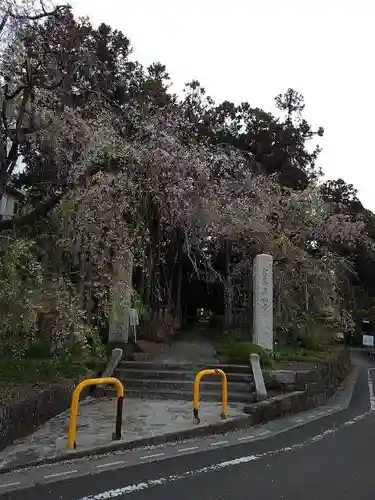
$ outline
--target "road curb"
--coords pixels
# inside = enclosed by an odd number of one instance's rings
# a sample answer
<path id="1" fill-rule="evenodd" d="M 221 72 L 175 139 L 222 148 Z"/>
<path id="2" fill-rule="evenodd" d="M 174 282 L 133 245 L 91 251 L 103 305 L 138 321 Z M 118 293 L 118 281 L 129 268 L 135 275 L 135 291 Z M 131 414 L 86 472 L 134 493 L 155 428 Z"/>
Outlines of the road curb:
<path id="1" fill-rule="evenodd" d="M 264 401 L 251 405 L 251 414 L 225 421 L 175 432 L 129 441 L 115 441 L 95 447 L 78 450 L 74 450 L 57 455 L 36 460 L 20 462 L 13 464 L 6 465 L 0 469 L 0 475 L 25 468 L 35 467 L 63 462 L 95 455 L 102 455 L 116 451 L 123 451 L 181 441 L 197 437 L 202 437 L 219 434 L 242 428 L 250 427 L 287 414 L 294 414 L 304 409 L 300 406 L 295 406 L 296 400 L 303 402 L 305 394 L 302 390 L 279 395 Z"/>

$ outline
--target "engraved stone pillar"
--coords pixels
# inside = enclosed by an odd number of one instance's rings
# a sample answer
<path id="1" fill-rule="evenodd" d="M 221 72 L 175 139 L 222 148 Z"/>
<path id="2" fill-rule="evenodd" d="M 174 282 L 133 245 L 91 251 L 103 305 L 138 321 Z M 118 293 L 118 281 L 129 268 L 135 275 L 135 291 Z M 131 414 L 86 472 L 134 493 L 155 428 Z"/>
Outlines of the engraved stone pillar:
<path id="1" fill-rule="evenodd" d="M 253 342 L 265 349 L 273 351 L 273 259 L 271 255 L 265 254 L 259 254 L 254 258 L 253 281 Z"/>

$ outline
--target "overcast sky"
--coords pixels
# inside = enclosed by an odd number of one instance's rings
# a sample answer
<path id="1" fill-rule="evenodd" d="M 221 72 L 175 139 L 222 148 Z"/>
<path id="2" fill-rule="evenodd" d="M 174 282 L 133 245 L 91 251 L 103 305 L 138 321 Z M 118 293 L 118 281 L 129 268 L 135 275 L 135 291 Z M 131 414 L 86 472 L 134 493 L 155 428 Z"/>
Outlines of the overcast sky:
<path id="1" fill-rule="evenodd" d="M 341 178 L 357 187 L 362 204 L 375 211 L 374 141 L 373 118 L 375 111 L 375 82 L 374 59 L 375 37 L 375 0 L 132 0 L 70 0 L 77 15 L 88 15 L 95 26 L 103 21 L 120 30 L 130 39 L 134 48 L 134 56 L 144 65 L 159 61 L 166 65 L 177 91 L 181 91 L 185 82 L 198 79 L 216 101 L 227 99 L 236 102 L 247 100 L 252 104 L 274 112 L 274 96 L 292 86 L 304 95 L 306 103 L 306 117 L 313 125 L 325 127 L 325 136 L 321 142 L 323 149 L 319 162 L 328 178 Z"/>

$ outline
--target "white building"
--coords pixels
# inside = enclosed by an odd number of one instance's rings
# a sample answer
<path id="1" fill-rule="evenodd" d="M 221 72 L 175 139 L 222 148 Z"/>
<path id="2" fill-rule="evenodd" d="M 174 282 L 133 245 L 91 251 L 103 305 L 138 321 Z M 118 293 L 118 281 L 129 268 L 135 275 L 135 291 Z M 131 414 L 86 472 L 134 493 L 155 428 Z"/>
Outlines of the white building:
<path id="1" fill-rule="evenodd" d="M 18 211 L 19 203 L 22 198 L 22 194 L 20 192 L 7 186 L 5 194 L 1 195 L 0 193 L 0 220 L 6 220 L 10 219 L 16 215 Z"/>

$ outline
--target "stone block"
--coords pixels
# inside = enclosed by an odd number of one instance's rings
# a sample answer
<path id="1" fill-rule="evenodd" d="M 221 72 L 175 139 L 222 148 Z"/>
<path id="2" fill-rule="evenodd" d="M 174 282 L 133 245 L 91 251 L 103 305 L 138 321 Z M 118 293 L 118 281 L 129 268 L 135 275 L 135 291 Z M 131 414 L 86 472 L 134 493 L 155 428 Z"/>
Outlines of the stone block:
<path id="1" fill-rule="evenodd" d="M 260 366 L 259 355 L 254 353 L 250 355 L 250 360 L 254 381 L 255 385 L 255 389 L 258 401 L 261 401 L 267 398 L 267 392 L 263 377 L 263 374 Z"/>
<path id="2" fill-rule="evenodd" d="M 295 403 L 293 398 L 291 397 L 284 397 L 280 402 L 280 406 L 279 404 L 280 410 L 280 414 L 282 415 L 290 413 L 294 413 L 296 411 L 295 408 Z"/>
<path id="3" fill-rule="evenodd" d="M 318 406 L 322 406 L 326 404 L 327 402 L 327 398 L 325 394 L 326 393 L 320 393 L 316 395 L 316 405 Z"/>
<path id="4" fill-rule="evenodd" d="M 334 386 L 330 386 L 326 389 L 325 393 L 327 397 L 327 398 L 331 398 L 335 393 L 336 388 Z"/>
<path id="5" fill-rule="evenodd" d="M 305 405 L 305 409 L 311 409 L 316 407 L 317 405 L 317 400 L 315 394 L 314 396 L 306 395 Z"/>
<path id="6" fill-rule="evenodd" d="M 295 383 L 292 390 L 297 391 L 307 391 L 308 389 L 309 384 L 300 382 L 299 383 Z"/>
<path id="7" fill-rule="evenodd" d="M 320 378 L 319 370 L 313 370 L 297 371 L 296 374 L 296 382 L 304 383 L 308 383 L 315 382 Z"/>
<path id="8" fill-rule="evenodd" d="M 119 348 L 112 349 L 112 353 L 107 365 L 104 370 L 101 376 L 101 378 L 112 377 L 118 365 L 122 358 L 123 354 L 123 349 Z M 103 390 L 105 386 L 99 384 L 98 388 L 102 390 Z"/>
<path id="9" fill-rule="evenodd" d="M 291 370 L 278 370 L 273 372 L 274 379 L 280 384 L 294 384 L 296 381 L 296 372 Z"/>
<path id="10" fill-rule="evenodd" d="M 293 396 L 293 404 L 295 411 L 296 412 L 301 411 L 306 408 L 305 407 L 306 395 L 304 392 L 296 392 Z"/>
<path id="11" fill-rule="evenodd" d="M 290 394 L 276 396 L 265 401 L 251 405 L 245 405 L 244 412 L 248 414 L 253 425 L 254 425 L 271 420 L 288 413 L 295 413 L 304 409 L 305 409 L 305 394 L 302 392 L 294 392 Z"/>
<path id="12" fill-rule="evenodd" d="M 281 407 L 281 403 L 279 399 L 275 398 L 276 399 L 271 400 L 267 403 L 270 403 L 266 405 L 265 406 L 263 410 L 263 415 L 264 421 L 269 421 L 274 419 L 281 415 L 280 409 Z"/>
<path id="13" fill-rule="evenodd" d="M 307 392 L 312 395 L 317 394 L 324 392 L 325 388 L 325 383 L 322 379 L 308 384 L 307 385 Z"/>

